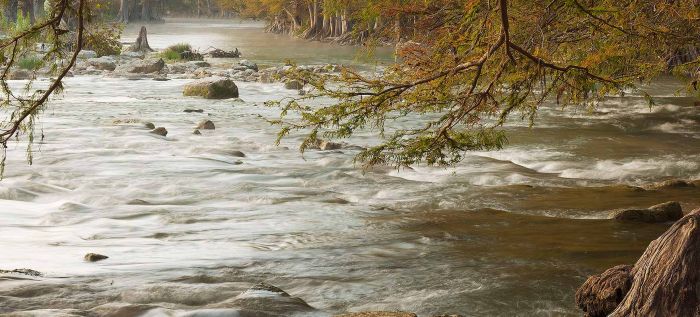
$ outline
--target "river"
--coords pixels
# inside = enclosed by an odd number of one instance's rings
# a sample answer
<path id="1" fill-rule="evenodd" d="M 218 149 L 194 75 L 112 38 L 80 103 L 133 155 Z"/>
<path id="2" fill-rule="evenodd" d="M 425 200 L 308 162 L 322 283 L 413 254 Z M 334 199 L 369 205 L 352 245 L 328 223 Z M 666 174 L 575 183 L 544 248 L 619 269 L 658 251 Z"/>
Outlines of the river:
<path id="1" fill-rule="evenodd" d="M 502 151 L 469 153 L 459 165 L 447 168 L 418 165 L 410 169 L 377 168 L 366 173 L 352 163 L 356 150 L 308 151 L 302 156 L 297 149 L 302 135 L 294 134 L 275 147 L 276 128 L 259 117 L 275 118 L 279 110 L 263 106 L 264 101 L 293 95 L 280 84 L 238 83 L 242 101 L 182 98 L 182 88 L 189 80 L 136 81 L 119 78 L 80 76 L 66 80 L 66 93 L 48 106 L 38 125 L 46 137 L 35 145 L 33 166 L 26 165 L 24 144 L 11 144 L 5 177 L 0 183 L 0 269 L 32 268 L 45 274 L 34 279 L 0 277 L 0 313 L 46 309 L 49 315 L 90 309 L 109 303 L 151 304 L 176 312 L 194 311 L 228 299 L 261 280 L 273 284 L 328 313 L 370 310 L 403 310 L 425 315 L 456 312 L 465 316 L 578 316 L 573 293 L 588 276 L 618 264 L 633 264 L 649 242 L 668 228 L 668 224 L 624 224 L 605 219 L 609 210 L 626 207 L 645 207 L 672 200 L 681 201 L 686 211 L 700 206 L 700 188 L 675 188 L 653 191 L 640 191 L 623 185 L 641 186 L 671 178 L 700 179 L 700 111 L 691 98 L 676 93 L 680 83 L 664 78 L 647 87 L 658 103 L 651 109 L 640 95 L 611 98 L 595 109 L 542 107 L 535 127 L 516 119 L 508 125 L 510 144 Z M 356 48 L 309 42 L 263 33 L 260 23 L 176 20 L 148 27 L 151 46 L 158 48 L 185 41 L 197 48 L 239 48 L 246 58 L 264 65 L 280 64 L 289 58 L 302 64 L 319 63 L 362 64 Z M 132 119 L 151 121 L 170 130 L 167 138 L 151 135 L 139 124 L 124 124 Z M 204 117 L 214 121 L 218 129 L 192 136 L 193 126 Z M 377 142 L 372 132 L 363 132 L 346 141 L 361 146 Z M 88 251 L 108 255 L 110 259 L 92 264 L 81 260 Z M 136 24 L 127 28 L 125 40 L 138 33 Z M 204 108 L 204 114 L 182 113 L 187 108 Z M 233 157 L 232 151 L 243 151 L 247 157 Z M 393 125 L 411 125 L 410 119 Z"/>

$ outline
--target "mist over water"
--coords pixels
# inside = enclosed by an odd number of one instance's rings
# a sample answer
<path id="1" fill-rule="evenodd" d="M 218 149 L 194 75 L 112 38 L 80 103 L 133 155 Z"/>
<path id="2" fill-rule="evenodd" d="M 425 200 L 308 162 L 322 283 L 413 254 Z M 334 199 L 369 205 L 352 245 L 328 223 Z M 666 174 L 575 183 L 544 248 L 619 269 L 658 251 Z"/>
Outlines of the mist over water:
<path id="1" fill-rule="evenodd" d="M 543 107 L 534 127 L 515 117 L 508 126 L 510 143 L 504 151 L 471 153 L 456 167 L 442 168 L 419 165 L 408 169 L 378 168 L 365 172 L 353 164 L 354 150 L 308 151 L 302 156 L 297 149 L 302 136 L 296 133 L 274 147 L 277 129 L 263 119 L 278 117 L 278 109 L 263 106 L 263 102 L 297 94 L 279 84 L 237 83 L 242 99 L 216 101 L 182 97 L 182 88 L 189 80 L 155 81 L 83 76 L 66 79 L 66 94 L 47 107 L 38 126 L 46 137 L 34 146 L 34 165 L 26 165 L 23 143 L 11 145 L 5 178 L 0 183 L 0 269 L 30 268 L 46 274 L 42 277 L 0 276 L 0 313 L 49 309 L 51 315 L 118 303 L 149 304 L 173 314 L 201 310 L 233 297 L 257 282 L 266 281 L 328 313 L 367 310 L 406 310 L 425 316 L 440 313 L 458 313 L 468 316 L 578 315 L 573 302 L 575 290 L 589 275 L 618 264 L 634 263 L 648 243 L 667 228 L 667 224 L 623 224 L 603 219 L 612 208 L 645 207 L 672 200 L 681 201 L 685 210 L 700 206 L 700 187 L 642 191 L 622 185 L 639 186 L 672 178 L 700 179 L 700 110 L 690 98 L 674 93 L 679 84 L 668 78 L 646 88 L 657 97 L 657 106 L 650 108 L 639 94 L 609 99 L 596 109 Z M 241 49 L 246 59 L 271 66 L 290 58 L 300 63 L 359 63 L 356 48 L 297 40 L 263 33 L 259 23 L 178 20 L 149 27 L 149 40 L 154 49 L 185 41 L 197 48 Z M 374 131 L 364 131 L 345 142 L 364 147 L 377 142 Z M 216 124 L 216 130 L 192 136 L 193 127 L 205 117 Z M 168 137 L 155 137 L 138 121 L 151 122 L 169 129 Z M 81 261 L 88 251 L 108 255 L 110 259 L 95 264 Z M 422 118 L 410 118 L 392 124 L 404 128 Z M 133 24 L 124 32 L 127 41 L 139 26 Z M 182 112 L 187 108 L 204 109 L 204 114 Z M 245 157 L 234 156 L 234 151 L 244 151 Z M 383 62 L 392 59 L 384 51 Z"/>

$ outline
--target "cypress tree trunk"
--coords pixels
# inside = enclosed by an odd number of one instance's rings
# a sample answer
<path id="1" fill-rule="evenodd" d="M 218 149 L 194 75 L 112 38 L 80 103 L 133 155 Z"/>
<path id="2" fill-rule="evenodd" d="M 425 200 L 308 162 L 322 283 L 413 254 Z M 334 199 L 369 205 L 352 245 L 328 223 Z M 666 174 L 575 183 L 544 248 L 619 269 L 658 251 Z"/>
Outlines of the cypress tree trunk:
<path id="1" fill-rule="evenodd" d="M 610 269 L 602 274 L 590 277 L 579 290 L 576 295 L 577 304 L 585 313 L 586 317 L 663 317 L 667 316 L 682 317 L 700 317 L 700 208 L 677 221 L 673 226 L 657 239 L 651 242 L 644 253 L 633 267 L 621 266 Z"/>
<path id="2" fill-rule="evenodd" d="M 7 3 L 5 3 L 3 15 L 11 22 L 16 22 L 17 20 L 18 6 L 18 0 L 7 0 Z"/>
<path id="3" fill-rule="evenodd" d="M 120 0 L 120 8 L 119 12 L 118 17 L 119 22 L 126 23 L 130 22 L 129 21 L 130 15 L 130 0 Z"/>

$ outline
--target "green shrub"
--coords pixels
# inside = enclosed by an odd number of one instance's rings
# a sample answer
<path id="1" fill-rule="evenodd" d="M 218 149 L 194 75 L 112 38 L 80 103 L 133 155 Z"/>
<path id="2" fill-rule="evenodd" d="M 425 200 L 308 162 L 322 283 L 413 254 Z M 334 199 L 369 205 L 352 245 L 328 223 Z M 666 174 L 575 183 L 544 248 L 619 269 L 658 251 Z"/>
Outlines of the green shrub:
<path id="1" fill-rule="evenodd" d="M 165 50 L 161 52 L 160 56 L 164 59 L 169 60 L 180 60 L 181 58 L 181 54 L 186 51 L 192 51 L 192 48 L 190 44 L 186 43 L 179 43 L 170 46 L 165 49 Z"/>
<path id="2" fill-rule="evenodd" d="M 27 57 L 23 57 L 17 61 L 17 65 L 20 69 L 29 70 L 35 70 L 40 68 L 43 64 L 43 60 L 37 56 L 31 56 Z"/>

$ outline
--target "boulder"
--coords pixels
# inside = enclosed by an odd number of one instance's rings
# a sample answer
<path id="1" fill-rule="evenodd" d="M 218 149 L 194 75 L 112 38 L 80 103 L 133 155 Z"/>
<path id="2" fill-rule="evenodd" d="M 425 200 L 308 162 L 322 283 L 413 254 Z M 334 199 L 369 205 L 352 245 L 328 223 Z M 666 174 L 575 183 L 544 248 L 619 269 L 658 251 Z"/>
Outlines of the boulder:
<path id="1" fill-rule="evenodd" d="M 10 80 L 29 80 L 33 78 L 33 76 L 32 72 L 25 70 L 21 69 L 17 69 L 9 73 L 8 78 Z"/>
<path id="2" fill-rule="evenodd" d="M 84 256 L 84 260 L 88 262 L 95 262 L 107 259 L 109 257 L 104 255 L 93 253 L 89 253 Z"/>
<path id="3" fill-rule="evenodd" d="M 95 51 L 89 50 L 81 50 L 78 54 L 78 58 L 82 59 L 86 59 L 97 58 L 98 56 L 98 55 Z"/>
<path id="4" fill-rule="evenodd" d="M 120 56 L 121 58 L 130 59 L 141 59 L 145 58 L 145 53 L 143 52 L 139 52 L 125 51 L 127 52 L 122 52 Z"/>
<path id="5" fill-rule="evenodd" d="M 164 127 L 158 127 L 158 128 L 151 130 L 150 133 L 162 136 L 164 137 L 167 136 L 168 132 Z"/>
<path id="6" fill-rule="evenodd" d="M 215 128 L 215 126 L 213 122 L 209 120 L 202 120 L 198 125 L 196 129 L 201 130 L 214 130 Z"/>
<path id="7" fill-rule="evenodd" d="M 131 73 L 144 74 L 155 73 L 159 72 L 165 68 L 165 62 L 161 59 L 156 60 L 154 59 L 147 60 L 137 60 L 127 64 L 119 65 L 114 71 L 125 73 Z"/>
<path id="8" fill-rule="evenodd" d="M 317 140 L 316 140 L 314 145 L 309 148 L 321 150 L 323 151 L 336 150 L 343 148 L 343 146 L 341 143 L 337 143 L 319 139 Z"/>
<path id="9" fill-rule="evenodd" d="M 199 96 L 208 99 L 222 99 L 237 98 L 239 95 L 238 88 L 232 80 L 228 79 L 210 79 L 208 80 L 201 80 L 185 85 L 183 93 L 186 96 Z"/>
<path id="10" fill-rule="evenodd" d="M 653 206 L 647 209 L 625 209 L 613 211 L 610 216 L 613 219 L 621 221 L 629 221 L 640 222 L 657 223 L 662 222 L 675 221 L 683 217 L 683 212 L 681 206 L 678 202 L 669 202 Z"/>
<path id="11" fill-rule="evenodd" d="M 285 83 L 284 87 L 287 89 L 294 90 L 299 90 L 303 89 L 304 84 L 301 81 L 297 80 L 290 80 L 286 82 Z"/>
<path id="12" fill-rule="evenodd" d="M 116 68 L 116 63 L 114 59 L 115 58 L 108 57 L 104 57 L 96 58 L 92 58 L 87 60 L 87 64 L 99 70 L 114 71 Z"/>
<path id="13" fill-rule="evenodd" d="M 247 69 L 253 70 L 253 71 L 257 72 L 259 69 L 257 64 L 245 59 L 240 61 L 239 60 L 239 65 L 244 67 Z"/>
<path id="14" fill-rule="evenodd" d="M 153 123 L 149 122 L 145 122 L 144 125 L 146 128 L 151 130 L 155 129 L 155 125 Z"/>
<path id="15" fill-rule="evenodd" d="M 622 301 L 630 289 L 632 284 L 631 265 L 620 265 L 609 269 L 600 274 L 589 277 L 583 285 L 577 290 L 575 298 L 576 304 L 584 313 L 584 317 L 604 317 L 613 312 Z"/>

